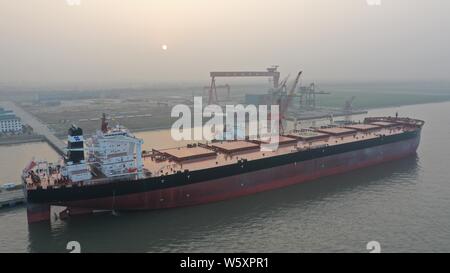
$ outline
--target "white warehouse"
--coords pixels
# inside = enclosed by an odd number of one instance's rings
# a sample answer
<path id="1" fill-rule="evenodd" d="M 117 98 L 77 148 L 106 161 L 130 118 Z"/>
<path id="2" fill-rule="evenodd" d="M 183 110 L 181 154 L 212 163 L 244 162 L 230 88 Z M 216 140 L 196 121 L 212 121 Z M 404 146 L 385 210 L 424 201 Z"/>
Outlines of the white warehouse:
<path id="1" fill-rule="evenodd" d="M 15 115 L 12 111 L 3 109 L 4 108 L 0 108 L 0 133 L 18 132 L 22 132 L 22 122 L 20 118 Z"/>

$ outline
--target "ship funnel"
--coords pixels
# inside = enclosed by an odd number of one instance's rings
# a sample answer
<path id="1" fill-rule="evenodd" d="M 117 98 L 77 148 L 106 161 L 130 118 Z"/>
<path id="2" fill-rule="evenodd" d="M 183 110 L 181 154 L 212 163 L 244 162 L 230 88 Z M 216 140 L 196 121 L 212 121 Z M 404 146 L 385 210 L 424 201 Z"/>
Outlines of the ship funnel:
<path id="1" fill-rule="evenodd" d="M 72 162 L 75 164 L 79 163 L 84 160 L 84 145 L 83 130 L 75 125 L 72 125 L 70 129 L 68 131 L 68 135 L 67 156 L 67 160 L 68 162 Z"/>

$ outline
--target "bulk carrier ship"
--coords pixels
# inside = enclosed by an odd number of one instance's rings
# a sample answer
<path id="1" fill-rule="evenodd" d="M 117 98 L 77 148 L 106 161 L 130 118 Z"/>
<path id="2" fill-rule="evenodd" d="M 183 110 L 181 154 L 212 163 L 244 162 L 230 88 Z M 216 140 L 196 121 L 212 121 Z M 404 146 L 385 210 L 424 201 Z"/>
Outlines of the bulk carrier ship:
<path id="1" fill-rule="evenodd" d="M 27 204 L 28 223 L 50 220 L 51 206 L 61 206 L 66 208 L 60 215 L 64 216 L 88 213 L 99 210 L 120 211 L 159 209 L 194 205 L 233 198 L 296 184 L 321 177 L 333 175 L 401 158 L 415 153 L 419 144 L 421 131 L 424 122 L 416 119 L 393 117 L 377 117 L 365 118 L 363 122 L 296 130 L 279 136 L 279 148 L 274 151 L 261 151 L 262 141 L 252 140 L 216 141 L 192 144 L 182 147 L 167 149 L 159 149 L 155 147 L 150 151 L 142 151 L 143 140 L 137 138 L 125 128 L 118 126 L 110 129 L 103 115 L 101 129 L 90 138 L 85 140 L 82 129 L 73 125 L 69 130 L 66 158 L 56 163 L 32 160 L 23 171 L 22 177 Z"/>

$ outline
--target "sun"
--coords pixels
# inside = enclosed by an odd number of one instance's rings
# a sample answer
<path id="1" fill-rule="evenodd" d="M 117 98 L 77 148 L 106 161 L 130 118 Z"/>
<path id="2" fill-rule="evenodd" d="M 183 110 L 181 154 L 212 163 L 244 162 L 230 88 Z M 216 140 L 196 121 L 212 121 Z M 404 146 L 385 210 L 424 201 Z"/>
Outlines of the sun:
<path id="1" fill-rule="evenodd" d="M 169 47 L 165 44 L 164 44 L 161 46 L 162 50 L 166 51 L 168 48 Z"/>

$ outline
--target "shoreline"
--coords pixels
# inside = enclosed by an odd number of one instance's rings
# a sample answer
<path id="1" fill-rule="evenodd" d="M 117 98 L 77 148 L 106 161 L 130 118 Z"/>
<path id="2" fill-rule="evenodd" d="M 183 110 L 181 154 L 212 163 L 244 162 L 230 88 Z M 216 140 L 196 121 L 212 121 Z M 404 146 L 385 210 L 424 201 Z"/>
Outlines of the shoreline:
<path id="1" fill-rule="evenodd" d="M 33 143 L 40 142 L 45 142 L 44 136 L 36 135 L 35 136 L 31 136 L 27 137 L 20 136 L 17 138 L 0 138 L 0 146 L 14 145 L 17 144 Z"/>
<path id="2" fill-rule="evenodd" d="M 39 135 L 35 135 L 35 136 L 17 139 L 0 139 L 0 147 L 3 146 L 20 144 L 33 143 L 42 142 L 46 142 L 45 138 Z M 404 104 L 385 106 L 373 107 L 364 110 L 369 112 L 372 110 L 377 110 L 387 108 L 403 107 L 417 105 L 422 105 L 435 104 L 446 103 L 450 101 L 450 100 L 443 100 L 445 101 L 431 102 L 427 102 L 411 104 Z M 134 133 L 149 132 L 159 131 L 163 130 L 167 130 L 171 128 L 170 126 L 161 126 L 157 127 L 152 127 L 133 129 L 129 130 Z M 60 139 L 63 140 L 64 136 L 55 135 Z"/>
<path id="3" fill-rule="evenodd" d="M 373 107 L 365 109 L 358 109 L 357 112 L 361 112 L 365 111 L 370 112 L 371 110 L 388 109 L 386 108 L 404 107 L 418 105 L 438 104 L 442 103 L 446 103 L 450 102 L 450 100 L 444 100 L 442 101 L 436 101 L 419 103 L 407 104 L 392 105 L 386 106 Z M 162 126 L 158 127 L 143 128 L 135 129 L 130 129 L 130 131 L 134 133 L 145 132 L 150 132 L 155 131 L 166 130 L 171 128 L 171 126 Z M 354 116 L 362 114 L 360 113 L 356 113 Z M 338 117 L 343 117 L 343 115 L 341 116 L 335 116 Z"/>

